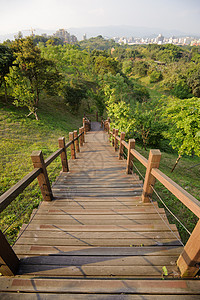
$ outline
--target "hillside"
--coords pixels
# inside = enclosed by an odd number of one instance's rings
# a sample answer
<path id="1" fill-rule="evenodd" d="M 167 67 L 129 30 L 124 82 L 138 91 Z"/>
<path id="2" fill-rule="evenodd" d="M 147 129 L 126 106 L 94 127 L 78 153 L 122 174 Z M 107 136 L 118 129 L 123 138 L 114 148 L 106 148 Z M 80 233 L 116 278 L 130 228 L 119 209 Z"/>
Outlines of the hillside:
<path id="1" fill-rule="evenodd" d="M 45 158 L 58 149 L 58 137 L 65 136 L 68 140 L 68 133 L 82 126 L 81 124 L 82 114 L 71 114 L 62 100 L 52 98 L 47 104 L 47 98 L 42 97 L 41 100 L 39 113 L 40 121 L 36 121 L 33 117 L 25 118 L 29 110 L 16 108 L 12 105 L 6 105 L 0 101 L 0 133 L 1 137 L 0 160 L 0 194 L 6 191 L 24 176 L 33 169 L 30 156 L 33 150 L 42 150 L 43 154 Z M 20 217 L 7 231 L 7 235 L 11 242 L 23 223 L 28 220 L 32 209 L 36 207 L 42 198 L 39 191 L 37 180 L 36 180 L 1 214 L 1 218 L 0 225 L 2 230 L 12 223 L 16 216 L 23 211 L 28 204 L 28 206 L 24 213 Z M 61 167 L 60 158 L 57 158 L 48 169 L 51 183 L 59 174 Z"/>

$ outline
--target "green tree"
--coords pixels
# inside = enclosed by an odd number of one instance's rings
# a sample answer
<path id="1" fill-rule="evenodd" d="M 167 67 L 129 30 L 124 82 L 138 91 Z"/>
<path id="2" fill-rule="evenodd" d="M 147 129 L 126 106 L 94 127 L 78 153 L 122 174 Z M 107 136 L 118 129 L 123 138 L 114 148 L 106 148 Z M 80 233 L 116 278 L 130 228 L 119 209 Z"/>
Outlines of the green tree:
<path id="1" fill-rule="evenodd" d="M 150 83 L 155 83 L 161 81 L 163 78 L 161 71 L 159 71 L 155 70 L 151 72 L 150 75 Z"/>
<path id="2" fill-rule="evenodd" d="M 36 110 L 38 107 L 41 90 L 45 90 L 51 94 L 56 91 L 59 85 L 60 77 L 59 73 L 57 71 L 53 62 L 49 60 L 42 58 L 40 50 L 37 46 L 34 45 L 32 38 L 29 38 L 23 39 L 18 39 L 14 41 L 12 47 L 16 56 L 15 65 L 12 69 L 10 76 L 8 76 L 8 81 L 12 89 L 12 94 L 15 98 L 14 104 L 17 106 L 27 106 L 32 114 L 33 112 L 37 119 L 37 116 Z"/>
<path id="3" fill-rule="evenodd" d="M 181 99 L 184 99 L 192 97 L 191 89 L 189 87 L 184 79 L 180 79 L 175 85 L 171 92 L 171 94 Z"/>
<path id="4" fill-rule="evenodd" d="M 181 100 L 176 98 L 172 98 L 167 104 L 166 108 L 164 110 L 164 117 L 168 119 L 170 125 L 169 130 L 165 132 L 165 136 L 170 139 L 170 143 L 174 149 L 178 151 L 179 156 L 185 155 L 194 155 L 200 156 L 200 99 L 195 97 L 187 99 L 183 99 Z"/>
<path id="5" fill-rule="evenodd" d="M 6 103 L 8 101 L 7 90 L 7 86 L 5 77 L 9 72 L 9 68 L 12 66 L 14 59 L 13 51 L 8 47 L 3 45 L 0 45 L 0 87 L 3 82 L 5 95 L 5 99 Z"/>
<path id="6" fill-rule="evenodd" d="M 155 102 L 149 103 L 137 103 L 135 109 L 134 107 L 133 116 L 134 120 L 135 118 L 134 129 L 134 136 L 139 139 L 142 143 L 142 144 L 146 151 L 146 149 L 147 145 L 150 144 L 156 146 L 157 146 L 159 142 L 163 139 L 162 133 L 165 127 L 160 111 L 160 104 Z"/>

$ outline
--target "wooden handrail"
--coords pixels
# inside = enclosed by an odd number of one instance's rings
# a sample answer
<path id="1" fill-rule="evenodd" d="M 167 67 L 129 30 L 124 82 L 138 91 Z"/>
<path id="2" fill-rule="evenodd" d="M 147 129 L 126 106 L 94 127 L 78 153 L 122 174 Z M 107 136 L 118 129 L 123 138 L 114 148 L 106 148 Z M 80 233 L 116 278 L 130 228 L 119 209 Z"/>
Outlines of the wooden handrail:
<path id="1" fill-rule="evenodd" d="M 194 197 L 186 191 L 176 183 L 172 180 L 166 175 L 158 169 L 157 168 L 153 168 L 151 171 L 151 174 L 160 182 L 174 195 L 188 208 L 199 218 L 200 218 L 200 201 L 199 201 Z"/>
<path id="2" fill-rule="evenodd" d="M 0 197 L 0 212 L 2 212 L 18 195 L 23 192 L 24 189 L 37 178 L 42 171 L 41 168 L 35 168 L 34 170 L 29 173 L 25 176 L 18 182 L 12 187 L 3 194 Z M 45 165 L 46 167 L 50 165 L 63 151 L 62 147 L 61 149 L 59 149 L 49 156 L 45 161 Z M 67 149 L 73 142 L 71 141 L 67 143 L 65 148 Z M 78 135 L 78 136 L 74 141 L 77 140 L 82 134 L 83 136 L 83 132 Z"/>
<path id="3" fill-rule="evenodd" d="M 61 149 L 59 149 L 48 157 L 45 161 L 45 165 L 46 167 L 50 165 L 52 161 L 53 162 L 63 151 L 62 147 Z"/>
<path id="4" fill-rule="evenodd" d="M 142 165 L 145 166 L 147 169 L 148 160 L 144 157 L 137 151 L 135 149 L 131 149 L 131 151 L 130 151 L 133 156 L 140 161 L 140 163 L 144 164 Z"/>
<path id="5" fill-rule="evenodd" d="M 3 194 L 0 197 L 0 212 L 1 212 L 16 198 L 19 194 L 23 192 L 24 189 L 38 177 L 41 172 L 41 170 L 42 169 L 38 168 L 36 169 L 35 169 L 29 173 L 18 182 L 12 187 Z"/>

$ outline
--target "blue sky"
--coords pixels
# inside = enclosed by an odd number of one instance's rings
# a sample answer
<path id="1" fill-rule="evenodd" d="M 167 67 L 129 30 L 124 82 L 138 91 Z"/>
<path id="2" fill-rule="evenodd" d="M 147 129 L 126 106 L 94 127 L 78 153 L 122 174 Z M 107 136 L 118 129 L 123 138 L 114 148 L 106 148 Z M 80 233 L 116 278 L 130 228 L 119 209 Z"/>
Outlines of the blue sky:
<path id="1" fill-rule="evenodd" d="M 122 25 L 141 26 L 153 28 L 170 29 L 176 29 L 187 33 L 200 34 L 200 0 L 69 0 L 0 0 L 0 34 L 18 32 L 18 31 L 31 28 L 54 29 L 63 28 L 67 29 L 71 27 L 79 27 L 117 25 Z"/>

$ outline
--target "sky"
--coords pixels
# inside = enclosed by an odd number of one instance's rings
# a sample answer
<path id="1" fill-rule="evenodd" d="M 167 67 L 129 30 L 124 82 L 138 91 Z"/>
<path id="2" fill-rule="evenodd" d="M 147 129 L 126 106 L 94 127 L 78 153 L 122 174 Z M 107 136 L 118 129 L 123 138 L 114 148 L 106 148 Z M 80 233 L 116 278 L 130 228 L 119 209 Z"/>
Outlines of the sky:
<path id="1" fill-rule="evenodd" d="M 66 29 L 74 27 L 78 28 L 82 27 L 86 27 L 118 25 L 125 25 L 141 27 L 168 29 L 175 29 L 183 32 L 196 34 L 200 35 L 200 0 L 0 0 L 0 34 L 15 33 L 21 30 L 27 30 L 31 28 L 37 28 L 50 30 L 62 28 Z"/>

